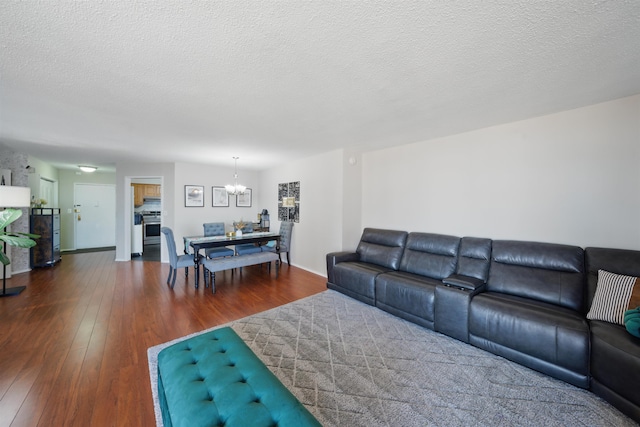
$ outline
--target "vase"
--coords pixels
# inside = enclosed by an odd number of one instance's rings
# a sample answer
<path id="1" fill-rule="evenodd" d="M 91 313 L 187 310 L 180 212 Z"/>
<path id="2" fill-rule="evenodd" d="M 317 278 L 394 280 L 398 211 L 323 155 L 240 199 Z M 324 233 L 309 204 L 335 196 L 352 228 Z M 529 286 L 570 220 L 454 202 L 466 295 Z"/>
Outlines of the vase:
<path id="1" fill-rule="evenodd" d="M 236 232 L 236 237 L 242 237 L 242 230 L 240 229 L 239 228 Z"/>

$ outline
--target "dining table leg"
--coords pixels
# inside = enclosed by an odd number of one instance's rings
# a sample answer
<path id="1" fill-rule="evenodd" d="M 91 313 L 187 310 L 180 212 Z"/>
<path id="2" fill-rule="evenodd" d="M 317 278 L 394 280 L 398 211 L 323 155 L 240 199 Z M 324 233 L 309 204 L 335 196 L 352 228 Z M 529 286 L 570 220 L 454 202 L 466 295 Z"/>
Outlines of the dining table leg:
<path id="1" fill-rule="evenodd" d="M 199 280 L 200 274 L 199 276 L 200 268 L 199 270 L 200 265 L 199 260 L 200 259 L 199 250 L 194 250 L 194 260 L 195 278 L 194 280 L 195 284 L 195 288 L 198 289 L 199 285 Z"/>

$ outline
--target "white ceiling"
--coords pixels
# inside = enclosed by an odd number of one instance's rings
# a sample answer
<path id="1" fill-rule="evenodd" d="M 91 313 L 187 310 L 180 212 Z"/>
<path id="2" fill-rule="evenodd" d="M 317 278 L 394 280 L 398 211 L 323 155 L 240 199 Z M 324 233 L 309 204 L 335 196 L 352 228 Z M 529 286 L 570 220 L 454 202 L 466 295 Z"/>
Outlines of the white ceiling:
<path id="1" fill-rule="evenodd" d="M 173 1 L 139 2 L 124 0 L 103 2 L 94 1 L 0 2 L 0 143 L 62 167 L 91 163 L 105 169 L 121 161 L 188 162 L 233 165 L 232 156 L 239 156 L 238 169 L 264 169 L 284 161 L 344 147 L 365 149 L 404 144 L 588 105 L 640 93 L 640 0 L 595 1 L 575 0 L 549 1 L 423 1 Z"/>

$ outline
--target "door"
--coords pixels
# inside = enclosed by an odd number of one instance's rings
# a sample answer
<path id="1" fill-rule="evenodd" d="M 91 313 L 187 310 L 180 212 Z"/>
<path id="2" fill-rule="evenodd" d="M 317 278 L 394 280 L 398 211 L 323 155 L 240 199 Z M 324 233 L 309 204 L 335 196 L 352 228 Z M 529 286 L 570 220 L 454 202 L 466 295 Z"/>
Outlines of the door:
<path id="1" fill-rule="evenodd" d="M 107 247 L 115 246 L 116 232 L 115 185 L 85 184 L 80 184 L 76 183 L 74 186 L 74 211 L 75 233 L 75 245 L 76 249 Z"/>
<path id="2" fill-rule="evenodd" d="M 45 178 L 40 177 L 40 188 L 39 190 L 40 198 L 46 200 L 47 202 L 45 206 L 52 208 L 58 207 L 58 204 L 54 194 L 54 182 Z"/>

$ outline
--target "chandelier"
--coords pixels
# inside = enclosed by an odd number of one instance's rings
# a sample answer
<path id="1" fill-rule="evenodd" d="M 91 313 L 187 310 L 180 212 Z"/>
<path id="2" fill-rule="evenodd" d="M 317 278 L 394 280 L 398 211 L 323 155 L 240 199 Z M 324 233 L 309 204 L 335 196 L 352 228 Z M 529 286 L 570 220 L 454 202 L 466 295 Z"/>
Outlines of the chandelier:
<path id="1" fill-rule="evenodd" d="M 225 188 L 228 194 L 233 195 L 244 194 L 246 187 L 242 185 L 238 184 L 237 179 L 238 174 L 237 173 L 237 161 L 239 157 L 233 157 L 235 164 L 234 181 L 234 185 L 226 185 Z"/>

